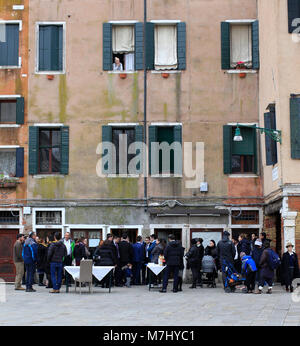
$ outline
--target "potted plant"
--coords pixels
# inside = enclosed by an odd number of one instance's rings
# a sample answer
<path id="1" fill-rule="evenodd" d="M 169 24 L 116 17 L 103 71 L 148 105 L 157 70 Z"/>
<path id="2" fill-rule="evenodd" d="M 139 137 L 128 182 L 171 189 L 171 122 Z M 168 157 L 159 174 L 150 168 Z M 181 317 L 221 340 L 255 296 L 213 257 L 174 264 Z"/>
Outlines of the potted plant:
<path id="1" fill-rule="evenodd" d="M 53 80 L 54 79 L 54 75 L 47 75 L 47 79 L 49 80 Z"/>
<path id="2" fill-rule="evenodd" d="M 119 76 L 121 79 L 125 79 L 127 76 L 127 74 L 125 73 L 120 73 Z"/>
<path id="3" fill-rule="evenodd" d="M 0 188 L 11 188 L 16 187 L 19 182 L 19 179 L 17 177 L 7 176 L 3 174 L 0 174 Z"/>
<path id="4" fill-rule="evenodd" d="M 162 75 L 163 78 L 168 78 L 169 77 L 169 73 L 165 72 L 163 72 Z"/>
<path id="5" fill-rule="evenodd" d="M 247 67 L 243 61 L 239 61 L 238 63 L 237 61 L 236 68 L 236 69 L 243 70 L 247 69 Z M 240 72 L 239 75 L 240 78 L 244 78 L 246 77 L 246 73 L 244 72 Z"/>

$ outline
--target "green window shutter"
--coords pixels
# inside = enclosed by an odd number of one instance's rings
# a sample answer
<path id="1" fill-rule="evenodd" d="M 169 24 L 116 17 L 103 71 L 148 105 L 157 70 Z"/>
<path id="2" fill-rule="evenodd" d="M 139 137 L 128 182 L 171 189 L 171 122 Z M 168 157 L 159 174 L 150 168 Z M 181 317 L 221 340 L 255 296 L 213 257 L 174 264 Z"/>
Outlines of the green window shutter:
<path id="1" fill-rule="evenodd" d="M 112 70 L 112 24 L 110 23 L 103 23 L 103 69 L 104 71 L 108 71 Z"/>
<path id="2" fill-rule="evenodd" d="M 5 33 L 5 41 L 3 42 L 0 41 L 0 65 L 3 66 L 18 66 L 19 64 L 19 25 L 17 24 L 3 24 L 6 26 L 4 27 Z"/>
<path id="3" fill-rule="evenodd" d="M 67 175 L 69 172 L 69 126 L 62 126 L 61 129 L 61 166 L 60 173 L 63 174 Z"/>
<path id="4" fill-rule="evenodd" d="M 24 177 L 24 148 L 22 147 L 18 148 L 16 148 L 16 177 Z"/>
<path id="5" fill-rule="evenodd" d="M 181 148 L 180 158 L 179 158 L 174 154 L 174 174 L 178 175 L 182 175 L 182 169 L 183 159 L 182 150 Z M 182 127 L 181 125 L 177 125 L 173 127 L 174 137 L 174 142 L 178 142 L 181 146 L 182 149 Z"/>
<path id="6" fill-rule="evenodd" d="M 297 23 L 297 24 L 293 26 L 293 22 L 296 18 L 300 18 L 300 4 L 299 0 L 289 0 L 287 1 L 288 7 L 288 32 L 291 33 L 300 25 L 300 23 Z"/>
<path id="7" fill-rule="evenodd" d="M 256 129 L 253 129 L 252 132 L 252 137 L 253 151 L 254 167 L 254 173 L 258 174 L 258 161 L 257 144 L 257 134 Z"/>
<path id="8" fill-rule="evenodd" d="M 154 70 L 154 30 L 155 26 L 154 23 L 147 22 L 146 25 L 145 43 L 146 45 L 146 66 L 147 70 Z"/>
<path id="9" fill-rule="evenodd" d="M 291 141 L 291 158 L 294 159 L 300 159 L 300 98 L 292 97 L 290 99 L 290 129 L 291 135 L 290 133 Z"/>
<path id="10" fill-rule="evenodd" d="M 39 71 L 59 71 L 63 70 L 63 25 L 41 25 L 39 28 Z"/>
<path id="11" fill-rule="evenodd" d="M 29 126 L 29 160 L 28 158 L 29 174 L 33 175 L 38 173 L 38 164 L 39 144 L 39 127 L 35 126 Z"/>
<path id="12" fill-rule="evenodd" d="M 259 22 L 257 19 L 256 21 L 252 23 L 252 68 L 255 69 L 259 69 L 260 62 L 259 53 Z"/>
<path id="13" fill-rule="evenodd" d="M 135 26 L 135 70 L 143 70 L 144 68 L 143 48 L 144 40 L 144 31 L 143 33 L 144 28 L 142 27 L 144 27 L 143 23 L 136 23 Z"/>
<path id="14" fill-rule="evenodd" d="M 228 125 L 224 125 L 226 126 L 223 126 L 223 166 L 224 174 L 230 174 L 231 172 L 232 166 L 231 159 L 232 161 L 231 155 L 232 157 L 232 127 Z"/>
<path id="15" fill-rule="evenodd" d="M 102 127 L 102 143 L 104 142 L 108 142 L 112 143 L 112 126 L 105 125 L 103 126 Z M 103 160 L 102 163 L 102 173 L 104 174 L 108 174 L 112 173 L 109 168 L 108 163 L 104 164 Z M 105 152 L 103 152 L 103 154 L 102 158 L 107 155 L 109 155 L 108 159 L 110 163 L 113 158 L 110 152 L 107 151 L 109 150 L 105 150 Z"/>
<path id="16" fill-rule="evenodd" d="M 16 105 L 16 124 L 24 124 L 24 97 L 19 97 L 21 98 L 17 98 Z"/>
<path id="17" fill-rule="evenodd" d="M 277 163 L 278 162 L 277 157 L 277 142 L 272 139 L 271 137 L 266 134 L 265 135 L 265 142 L 266 160 L 266 164 L 267 166 L 271 166 Z M 276 125 L 275 120 L 276 122 L 275 116 L 275 112 L 267 112 L 269 113 L 264 113 L 264 127 L 268 129 L 276 129 Z"/>
<path id="18" fill-rule="evenodd" d="M 181 22 L 177 24 L 177 50 L 178 66 L 178 70 L 185 70 L 186 68 L 186 23 L 182 22 Z"/>
<path id="19" fill-rule="evenodd" d="M 157 174 L 158 174 L 159 167 L 152 167 L 151 162 L 152 158 L 151 157 L 152 151 L 151 144 L 154 142 L 158 142 L 158 135 L 157 126 L 155 126 L 151 125 L 150 127 L 149 125 L 149 173 L 150 175 Z M 156 157 L 158 154 L 159 153 L 154 153 L 152 154 Z M 153 169 L 153 173 L 152 171 Z"/>
<path id="20" fill-rule="evenodd" d="M 232 155 L 255 155 L 254 141 L 255 143 L 254 137 L 256 134 L 256 130 L 252 128 L 242 127 L 240 127 L 241 134 L 243 138 L 243 141 L 239 142 L 234 142 L 233 139 L 234 132 L 233 131 L 232 138 Z"/>
<path id="21" fill-rule="evenodd" d="M 226 22 L 221 22 L 221 68 L 225 70 L 231 69 L 230 68 L 230 23 Z"/>
<path id="22" fill-rule="evenodd" d="M 135 127 L 135 142 L 139 143 L 142 142 L 143 144 L 144 140 L 143 127 L 142 125 L 138 125 L 136 126 Z M 136 174 L 141 174 L 142 172 L 143 164 L 141 165 L 140 161 L 137 165 L 136 170 Z M 137 149 L 136 151 L 136 155 L 140 154 L 140 149 Z M 142 157 L 142 160 L 144 160 L 144 157 Z"/>

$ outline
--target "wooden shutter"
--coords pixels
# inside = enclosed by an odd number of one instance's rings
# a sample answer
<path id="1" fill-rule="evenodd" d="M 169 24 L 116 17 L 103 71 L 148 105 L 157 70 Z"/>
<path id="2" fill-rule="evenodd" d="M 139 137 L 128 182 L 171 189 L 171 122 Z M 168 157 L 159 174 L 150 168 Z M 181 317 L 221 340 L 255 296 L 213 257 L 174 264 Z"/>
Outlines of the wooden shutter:
<path id="1" fill-rule="evenodd" d="M 178 66 L 178 70 L 185 70 L 186 68 L 186 23 L 182 22 L 181 22 L 177 24 L 177 52 Z"/>
<path id="2" fill-rule="evenodd" d="M 182 163 L 183 158 L 182 151 L 181 149 L 180 157 L 180 161 L 178 160 L 177 162 L 177 155 L 176 157 L 174 152 L 174 174 L 177 175 L 182 175 L 182 167 L 183 161 Z M 174 132 L 174 142 L 178 142 L 182 147 L 182 126 L 180 125 L 176 125 L 173 130 Z"/>
<path id="3" fill-rule="evenodd" d="M 35 126 L 30 126 L 29 129 L 29 157 L 28 161 L 29 169 L 29 174 L 33 175 L 38 173 L 38 164 L 39 144 L 39 127 Z"/>
<path id="4" fill-rule="evenodd" d="M 16 124 L 24 124 L 24 97 L 18 97 L 16 101 Z"/>
<path id="5" fill-rule="evenodd" d="M 259 59 L 259 22 L 257 19 L 256 21 L 252 23 L 252 68 L 255 69 L 259 69 L 260 62 Z"/>
<path id="6" fill-rule="evenodd" d="M 272 139 L 271 137 L 266 134 L 265 135 L 265 140 L 266 160 L 266 165 L 269 166 L 276 164 L 278 160 L 277 159 L 277 142 Z M 268 129 L 276 129 L 276 125 L 275 112 L 267 112 L 269 113 L 264 113 L 264 127 Z"/>
<path id="7" fill-rule="evenodd" d="M 63 174 L 67 175 L 69 172 L 69 126 L 62 126 L 61 129 L 61 166 L 60 173 Z"/>
<path id="8" fill-rule="evenodd" d="M 300 4 L 299 0 L 289 0 L 287 1 L 288 7 L 288 32 L 291 33 L 300 25 L 300 23 L 296 23 L 298 24 L 295 26 L 292 25 L 295 18 L 300 18 Z"/>
<path id="9" fill-rule="evenodd" d="M 135 26 L 135 70 L 143 70 L 144 68 L 143 46 L 144 44 L 144 27 L 143 23 L 136 23 Z"/>
<path id="10" fill-rule="evenodd" d="M 144 136 L 143 132 L 144 127 L 142 125 L 139 125 L 135 126 L 135 142 L 144 142 Z M 136 169 L 136 174 L 141 174 L 143 169 L 143 163 L 141 166 L 141 163 L 138 163 Z M 137 149 L 136 151 L 136 155 L 140 154 L 140 149 Z M 146 158 L 142 157 L 142 161 L 143 160 Z"/>
<path id="11" fill-rule="evenodd" d="M 20 148 L 16 148 L 16 177 L 24 177 L 24 148 L 22 147 Z"/>
<path id="12" fill-rule="evenodd" d="M 257 136 L 256 129 L 253 129 L 252 132 L 252 138 L 253 152 L 254 168 L 254 173 L 258 174 L 258 161 L 257 144 Z"/>
<path id="13" fill-rule="evenodd" d="M 147 24 L 146 22 L 146 35 L 145 39 L 146 51 L 146 66 L 147 70 L 154 70 L 154 26 L 155 28 L 154 23 L 152 23 L 148 22 Z"/>
<path id="14" fill-rule="evenodd" d="M 255 154 L 254 145 L 254 137 L 256 133 L 256 130 L 252 128 L 244 127 L 240 127 L 241 134 L 243 138 L 243 141 L 239 142 L 234 142 L 232 137 L 232 155 L 253 155 Z"/>
<path id="15" fill-rule="evenodd" d="M 155 165 L 151 165 L 151 158 L 152 150 L 151 146 L 152 142 L 158 142 L 158 135 L 157 126 L 155 126 L 151 125 L 150 127 L 149 125 L 149 174 L 151 175 L 160 173 L 159 172 L 159 167 L 155 167 Z M 154 156 L 158 155 L 158 152 L 153 154 L 156 155 Z"/>
<path id="16" fill-rule="evenodd" d="M 230 23 L 226 22 L 221 22 L 221 68 L 226 70 L 230 69 Z"/>
<path id="17" fill-rule="evenodd" d="M 291 97 L 290 100 L 290 123 L 291 151 L 291 158 L 294 159 L 300 159 L 300 99 L 295 97 Z"/>
<path id="18" fill-rule="evenodd" d="M 17 24 L 5 24 L 5 42 L 0 42 L 0 65 L 3 66 L 18 66 L 19 64 L 19 25 Z"/>
<path id="19" fill-rule="evenodd" d="M 112 126 L 105 125 L 103 126 L 102 127 L 102 143 L 104 142 L 108 142 L 112 143 Z M 108 174 L 112 173 L 108 165 L 104 164 L 103 159 L 102 161 L 102 173 L 107 174 Z M 111 153 L 106 150 L 103 154 L 102 158 L 107 155 L 109 155 L 108 159 L 110 163 L 113 158 L 112 156 Z"/>
<path id="20" fill-rule="evenodd" d="M 231 172 L 232 166 L 231 159 L 232 161 L 231 155 L 232 157 L 232 127 L 228 125 L 224 125 L 223 128 L 223 166 L 224 174 L 230 174 Z"/>
<path id="21" fill-rule="evenodd" d="M 103 23 L 103 69 L 104 71 L 108 71 L 112 70 L 112 24 L 110 23 Z"/>

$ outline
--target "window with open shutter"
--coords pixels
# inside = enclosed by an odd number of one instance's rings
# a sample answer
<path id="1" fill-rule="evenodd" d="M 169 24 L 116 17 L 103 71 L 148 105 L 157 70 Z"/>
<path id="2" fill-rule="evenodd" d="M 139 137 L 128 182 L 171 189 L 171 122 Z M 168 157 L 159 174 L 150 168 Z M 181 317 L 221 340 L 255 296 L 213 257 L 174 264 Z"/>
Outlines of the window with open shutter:
<path id="1" fill-rule="evenodd" d="M 2 24 L 0 27 L 1 32 L 0 35 L 0 66 L 19 66 L 19 24 Z"/>
<path id="2" fill-rule="evenodd" d="M 56 25 L 39 25 L 39 30 L 38 55 L 38 71 L 63 71 L 63 25 Z"/>
<path id="3" fill-rule="evenodd" d="M 291 97 L 290 100 L 290 126 L 291 148 L 291 158 L 294 159 L 300 159 L 300 98 L 296 97 Z"/>

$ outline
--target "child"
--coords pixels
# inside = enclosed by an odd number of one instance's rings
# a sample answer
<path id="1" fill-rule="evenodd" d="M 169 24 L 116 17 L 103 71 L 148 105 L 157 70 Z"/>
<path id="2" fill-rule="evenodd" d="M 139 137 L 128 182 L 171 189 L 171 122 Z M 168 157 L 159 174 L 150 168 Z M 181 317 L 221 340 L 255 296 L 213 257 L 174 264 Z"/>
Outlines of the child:
<path id="1" fill-rule="evenodd" d="M 130 284 L 132 276 L 133 276 L 132 271 L 132 266 L 133 265 L 129 264 L 127 265 L 123 267 L 122 266 L 122 270 L 125 270 L 125 274 L 126 280 L 125 286 L 129 288 L 131 287 Z"/>
<path id="2" fill-rule="evenodd" d="M 252 258 L 251 256 L 247 256 L 244 252 L 241 252 L 240 255 L 242 262 L 242 274 L 245 275 L 246 279 L 245 281 L 246 289 L 244 289 L 244 293 L 252 293 L 255 288 L 255 281 L 257 269 L 255 262 Z"/>

